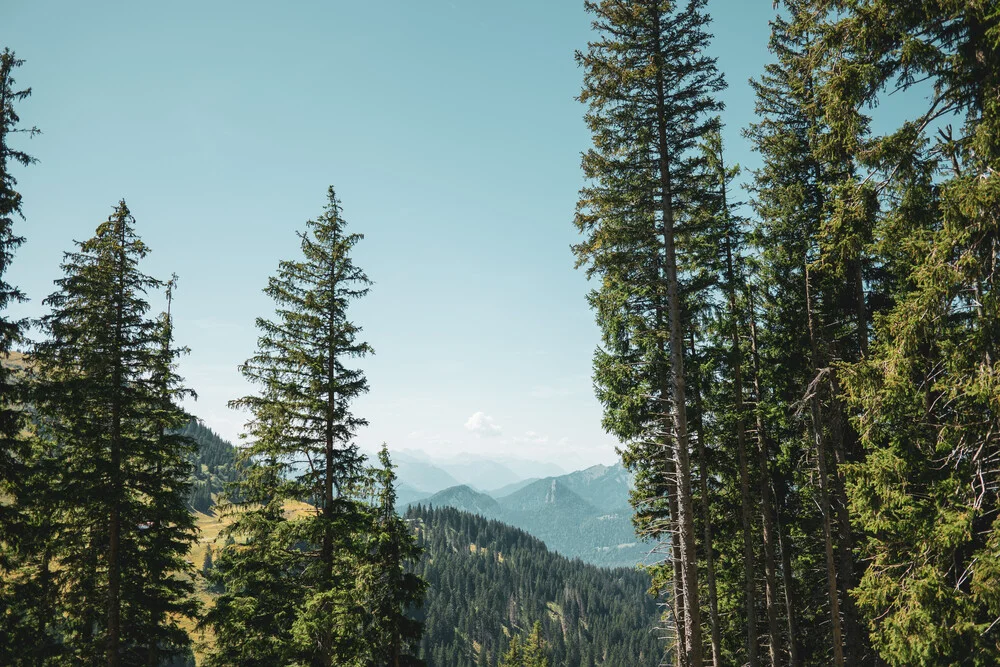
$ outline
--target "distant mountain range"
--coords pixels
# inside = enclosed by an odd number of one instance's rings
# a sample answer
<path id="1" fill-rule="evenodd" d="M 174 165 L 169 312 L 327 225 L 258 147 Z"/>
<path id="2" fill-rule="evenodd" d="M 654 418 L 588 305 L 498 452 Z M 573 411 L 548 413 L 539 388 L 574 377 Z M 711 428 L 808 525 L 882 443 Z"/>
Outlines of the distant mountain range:
<path id="1" fill-rule="evenodd" d="M 646 559 L 650 546 L 637 540 L 631 522 L 631 509 L 628 502 L 630 476 L 620 463 L 612 466 L 598 465 L 566 474 L 553 464 L 513 459 L 494 460 L 471 454 L 445 459 L 435 459 L 418 452 L 404 450 L 391 453 L 397 476 L 397 508 L 402 512 L 410 505 L 450 507 L 509 524 L 543 540 L 549 548 L 569 558 L 578 558 L 590 564 L 612 567 L 631 567 Z M 193 421 L 184 431 L 199 443 L 191 505 L 202 512 L 209 512 L 215 496 L 234 475 L 234 447 L 201 425 Z"/>
<path id="2" fill-rule="evenodd" d="M 392 458 L 401 487 L 405 486 L 408 491 L 421 492 L 426 496 L 454 486 L 467 485 L 479 491 L 485 491 L 495 496 L 504 494 L 498 492 L 541 477 L 561 475 L 567 472 L 553 463 L 502 457 L 487 457 L 466 453 L 447 458 L 431 457 L 421 452 L 410 450 L 391 451 Z"/>
<path id="3" fill-rule="evenodd" d="M 614 567 L 630 567 L 645 560 L 650 547 L 636 538 L 631 522 L 631 510 L 628 503 L 629 475 L 621 465 L 611 466 L 598 465 L 568 474 L 515 484 L 502 489 L 503 494 L 487 494 L 465 485 L 454 486 L 427 497 L 411 500 L 410 505 L 451 507 L 489 519 L 495 519 L 518 528 L 544 541 L 549 548 L 571 558 L 578 558 L 592 564 Z"/>

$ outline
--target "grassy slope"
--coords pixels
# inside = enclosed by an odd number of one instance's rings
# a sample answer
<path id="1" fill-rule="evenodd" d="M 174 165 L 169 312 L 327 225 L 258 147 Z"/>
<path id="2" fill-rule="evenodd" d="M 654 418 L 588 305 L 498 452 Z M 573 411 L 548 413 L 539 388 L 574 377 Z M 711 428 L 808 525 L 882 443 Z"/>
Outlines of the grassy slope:
<path id="1" fill-rule="evenodd" d="M 223 546 L 225 540 L 219 536 L 224 527 L 231 522 L 220 511 L 209 514 L 194 512 L 200 536 L 189 552 L 188 559 L 200 573 L 200 568 L 209 545 L 215 553 Z M 195 622 L 189 619 L 183 619 L 182 626 L 192 639 L 194 653 L 198 664 L 202 664 L 203 660 L 214 644 L 214 636 L 210 630 L 198 630 Z M 209 609 L 214 602 L 215 595 L 206 589 L 206 581 L 199 575 L 196 582 L 196 595 L 203 605 L 203 611 Z M 289 503 L 286 507 L 286 515 L 290 518 L 300 518 L 309 512 L 314 508 L 304 503 Z"/>

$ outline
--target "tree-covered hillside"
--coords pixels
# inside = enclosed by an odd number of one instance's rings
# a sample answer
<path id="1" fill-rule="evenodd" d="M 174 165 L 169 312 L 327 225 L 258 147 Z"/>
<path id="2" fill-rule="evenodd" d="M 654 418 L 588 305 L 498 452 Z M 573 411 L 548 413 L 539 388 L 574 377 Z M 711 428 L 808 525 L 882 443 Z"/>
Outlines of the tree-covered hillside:
<path id="1" fill-rule="evenodd" d="M 195 510 L 206 513 L 210 511 L 215 502 L 213 494 L 219 494 L 223 489 L 224 485 L 234 480 L 237 472 L 237 450 L 232 444 L 195 419 L 191 419 L 181 430 L 180 434 L 194 441 L 197 446 L 192 456 L 193 472 L 193 481 L 189 504 Z"/>
<path id="2" fill-rule="evenodd" d="M 548 548 L 570 558 L 579 558 L 588 563 L 608 567 L 632 567 L 648 560 L 651 545 L 637 538 L 632 522 L 628 501 L 630 477 L 627 471 L 619 464 L 614 466 L 599 465 L 564 475 L 526 482 L 508 493 L 484 494 L 465 486 L 456 486 L 410 504 L 440 507 L 444 506 L 498 520 L 527 532 L 543 541 Z"/>
<path id="3" fill-rule="evenodd" d="M 448 507 L 429 508 L 415 505 L 405 514 L 426 553 L 415 570 L 429 583 L 425 606 L 420 613 L 426 625 L 420 655 L 432 667 L 494 667 L 508 650 L 512 636 L 527 635 L 535 621 L 541 622 L 550 667 L 605 666 L 639 667 L 659 665 L 665 645 L 656 637 L 657 606 L 645 592 L 650 583 L 646 573 L 625 569 L 606 570 L 548 551 L 542 542 L 520 530 Z"/>

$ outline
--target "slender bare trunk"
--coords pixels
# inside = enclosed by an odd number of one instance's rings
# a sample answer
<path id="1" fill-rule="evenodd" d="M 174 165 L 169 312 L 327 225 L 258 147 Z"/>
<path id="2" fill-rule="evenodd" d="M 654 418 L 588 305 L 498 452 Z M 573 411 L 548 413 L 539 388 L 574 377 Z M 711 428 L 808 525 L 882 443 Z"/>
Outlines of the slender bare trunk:
<path id="1" fill-rule="evenodd" d="M 769 656 L 772 667 L 777 667 L 780 663 L 779 653 L 780 637 L 777 614 L 778 601 L 776 573 L 774 513 L 771 499 L 769 453 L 769 446 L 762 408 L 763 402 L 760 378 L 760 361 L 757 342 L 756 319 L 752 295 L 749 310 L 749 316 L 751 339 L 751 351 L 753 363 L 753 382 L 755 401 L 755 410 L 758 480 L 758 494 L 760 498 L 761 508 L 765 571 L 765 596 L 769 643 Z"/>
<path id="2" fill-rule="evenodd" d="M 836 517 L 836 530 L 839 566 L 838 579 L 841 597 L 845 640 L 846 644 L 845 659 L 850 665 L 861 665 L 864 651 L 864 637 L 853 598 L 850 592 L 855 585 L 853 546 L 853 537 L 844 482 L 839 468 L 847 461 L 845 441 L 856 436 L 847 422 L 846 407 L 840 397 L 840 390 L 835 371 L 831 373 L 830 387 L 835 415 L 831 440 L 833 451 L 833 459 L 830 463 L 832 504 Z"/>
<path id="3" fill-rule="evenodd" d="M 737 416 L 736 422 L 741 504 L 741 524 L 743 535 L 744 557 L 743 556 L 744 585 L 747 631 L 747 654 L 749 667 L 759 667 L 759 642 L 757 632 L 755 585 L 756 565 L 752 539 L 752 523 L 751 518 L 752 502 L 749 489 L 750 484 L 749 476 L 744 413 L 742 370 L 743 361 L 739 335 L 735 282 L 732 252 L 732 240 L 728 230 L 725 238 L 726 250 L 726 265 L 731 323 L 730 331 L 732 348 L 732 366 L 735 408 Z"/>
<path id="4" fill-rule="evenodd" d="M 677 646 L 677 664 L 683 667 L 687 667 L 687 645 L 684 594 L 685 589 L 680 544 L 678 538 L 676 469 L 671 458 L 666 468 L 667 480 L 668 506 L 670 513 L 670 520 L 671 560 L 673 572 L 673 603 L 676 622 Z"/>
<path id="5" fill-rule="evenodd" d="M 677 663 L 680 667 L 688 667 L 688 644 L 685 608 L 685 574 L 682 562 L 678 500 L 678 488 L 675 458 L 672 452 L 676 445 L 666 431 L 662 436 L 661 448 L 663 459 L 669 516 L 670 558 L 673 572 L 672 609 L 675 620 Z M 662 362 L 657 370 L 657 380 L 662 396 L 668 396 L 671 392 L 668 369 Z M 662 331 L 665 326 L 664 306 L 658 301 L 656 307 L 656 326 L 658 331 Z M 656 341 L 660 360 L 666 359 L 666 346 L 662 337 Z M 662 258 L 657 257 L 657 277 L 661 272 Z M 667 402 L 661 399 L 664 406 Z"/>
<path id="6" fill-rule="evenodd" d="M 834 663 L 836 667 L 844 667 L 844 649 L 838 594 L 837 570 L 834 557 L 830 495 L 828 487 L 829 480 L 828 476 L 827 455 L 817 387 L 810 391 L 810 404 L 813 432 L 817 455 L 820 492 L 820 507 L 823 518 L 824 541 L 832 627 Z M 813 368 L 819 370 L 819 354 L 815 331 L 812 307 L 808 262 L 805 267 L 805 290 L 807 314 L 807 321 L 811 346 Z"/>
<path id="7" fill-rule="evenodd" d="M 677 469 L 679 533 L 683 575 L 686 635 L 689 667 L 703 667 L 702 652 L 701 615 L 698 586 L 698 574 L 694 529 L 684 367 L 684 340 L 680 309 L 680 301 L 674 231 L 674 218 L 669 151 L 667 136 L 665 104 L 666 95 L 662 63 L 658 63 L 656 76 L 657 134 L 658 132 L 661 218 L 669 326 L 670 366 L 672 383 L 671 410 L 673 418 L 674 457 Z M 661 58 L 660 31 L 660 18 L 657 10 L 653 15 L 657 55 Z"/>
<path id="8" fill-rule="evenodd" d="M 790 538 L 781 520 L 780 511 L 776 513 L 778 539 L 782 566 L 782 579 L 788 638 L 789 660 L 789 667 L 801 667 L 801 658 L 799 654 L 798 633 L 795 615 L 796 606 L 790 554 L 791 549 Z"/>
<path id="9" fill-rule="evenodd" d="M 696 437 L 698 445 L 698 457 L 701 513 L 703 519 L 706 560 L 706 570 L 709 600 L 712 660 L 712 666 L 721 667 L 721 642 L 718 613 L 718 601 L 713 548 L 713 534 L 708 491 L 708 470 L 707 455 L 705 443 L 700 390 L 697 381 L 693 385 L 693 399 L 695 403 L 696 419 Z M 695 352 L 695 340 L 692 332 L 690 339 L 690 348 L 693 359 Z"/>

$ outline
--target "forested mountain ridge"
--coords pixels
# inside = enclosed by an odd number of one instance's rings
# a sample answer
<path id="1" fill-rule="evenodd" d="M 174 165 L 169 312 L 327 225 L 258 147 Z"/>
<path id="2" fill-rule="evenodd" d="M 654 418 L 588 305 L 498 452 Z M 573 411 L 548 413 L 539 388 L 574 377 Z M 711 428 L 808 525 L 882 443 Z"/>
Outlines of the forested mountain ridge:
<path id="1" fill-rule="evenodd" d="M 658 612 L 656 602 L 644 593 L 650 584 L 647 574 L 630 568 L 605 569 L 562 556 L 523 530 L 449 507 L 434 507 L 411 506 L 404 516 L 425 552 L 413 571 L 430 583 L 424 605 L 410 612 L 426 624 L 419 655 L 432 667 L 494 666 L 507 651 L 512 637 L 526 633 L 535 621 L 541 621 L 550 667 L 658 665 L 664 648 L 655 631 Z M 211 573 L 211 558 L 204 560 L 208 548 L 217 555 L 225 542 L 219 535 L 229 521 L 224 515 L 197 514 L 202 540 L 192 551 L 203 575 Z M 218 592 L 199 576 L 200 597 L 206 606 L 211 606 Z M 199 634 L 201 643 L 196 652 L 199 658 L 212 649 L 213 636 Z M 297 515 L 305 508 L 288 506 L 286 512 Z"/>
<path id="2" fill-rule="evenodd" d="M 612 567 L 631 567 L 646 560 L 650 547 L 638 540 L 632 527 L 627 497 L 630 477 L 619 463 L 613 466 L 598 465 L 564 475 L 533 481 L 500 498 L 476 490 L 467 485 L 455 485 L 430 496 L 410 501 L 409 489 L 402 490 L 397 506 L 402 513 L 408 505 L 424 505 L 454 508 L 489 519 L 497 519 L 539 538 L 551 549 L 571 558 L 579 558 L 591 564 Z M 190 505 L 200 512 L 211 513 L 215 497 L 235 475 L 237 448 L 195 419 L 180 432 L 199 444 L 192 461 L 195 469 Z"/>
<path id="3" fill-rule="evenodd" d="M 487 519 L 499 519 L 503 512 L 500 503 L 490 495 L 479 492 L 466 485 L 459 485 L 441 491 L 429 497 L 408 504 L 438 507 L 449 507 L 480 516 Z"/>
<path id="4" fill-rule="evenodd" d="M 207 514 L 215 503 L 215 496 L 223 491 L 225 485 L 235 480 L 238 472 L 237 448 L 193 417 L 180 431 L 181 435 L 194 441 L 197 446 L 191 456 L 193 479 L 189 505 L 196 510 Z"/>
<path id="5" fill-rule="evenodd" d="M 635 666 L 640 667 L 659 665 L 665 648 L 654 630 L 658 614 L 656 603 L 645 592 L 649 585 L 648 575 L 636 570 L 599 568 L 549 551 L 543 542 L 516 528 L 448 507 L 431 508 L 413 505 L 405 515 L 426 552 L 414 571 L 430 583 L 424 608 L 416 613 L 426 622 L 420 655 L 432 667 L 494 667 L 508 648 L 512 636 L 528 631 L 535 621 L 541 621 L 551 667 Z"/>
<path id="6" fill-rule="evenodd" d="M 571 558 L 578 558 L 592 564 L 611 567 L 631 567 L 646 561 L 651 547 L 636 536 L 627 499 L 632 477 L 619 464 L 612 466 L 598 465 L 556 477 L 550 477 L 527 483 L 508 494 L 496 497 L 462 486 L 447 489 L 427 498 L 409 503 L 438 507 L 445 506 L 477 514 L 489 519 L 497 519 L 539 538 L 551 549 Z"/>

